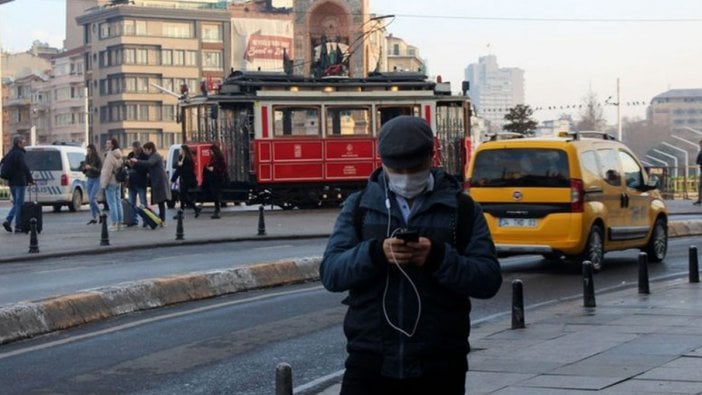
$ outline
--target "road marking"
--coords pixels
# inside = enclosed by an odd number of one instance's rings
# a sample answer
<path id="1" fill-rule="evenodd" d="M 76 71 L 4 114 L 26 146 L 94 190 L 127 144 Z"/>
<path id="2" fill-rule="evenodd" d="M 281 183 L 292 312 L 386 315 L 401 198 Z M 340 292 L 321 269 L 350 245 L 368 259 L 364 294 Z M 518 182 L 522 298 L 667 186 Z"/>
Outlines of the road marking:
<path id="1" fill-rule="evenodd" d="M 323 289 L 322 285 L 296 290 L 278 292 L 270 294 L 256 296 L 244 299 L 220 303 L 208 306 L 205 306 L 181 312 L 171 313 L 156 317 L 148 318 L 106 329 L 53 341 L 44 344 L 33 346 L 4 353 L 0 353 L 0 360 L 32 352 L 67 344 L 94 337 L 136 327 L 154 322 L 207 311 L 229 306 L 267 299 L 283 296 L 315 291 Z"/>

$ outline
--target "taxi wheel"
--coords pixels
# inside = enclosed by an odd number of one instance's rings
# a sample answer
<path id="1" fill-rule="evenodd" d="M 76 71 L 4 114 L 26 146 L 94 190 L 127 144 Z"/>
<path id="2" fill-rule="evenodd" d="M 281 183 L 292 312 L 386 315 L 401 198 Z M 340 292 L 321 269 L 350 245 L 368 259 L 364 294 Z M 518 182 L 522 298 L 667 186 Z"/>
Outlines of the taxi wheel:
<path id="1" fill-rule="evenodd" d="M 585 250 L 581 256 L 580 262 L 587 260 L 592 262 L 594 272 L 598 272 L 602 270 L 603 258 L 604 253 L 603 232 L 601 226 L 597 224 L 592 226 L 585 249 Z"/>
<path id="2" fill-rule="evenodd" d="M 649 262 L 657 263 L 662 261 L 665 258 L 667 250 L 667 227 L 664 220 L 662 218 L 658 218 L 655 223 L 648 243 L 645 252 L 647 253 Z"/>
<path id="3" fill-rule="evenodd" d="M 82 205 L 82 194 L 80 190 L 76 189 L 73 191 L 71 203 L 68 206 L 70 212 L 74 212 L 79 211 Z"/>

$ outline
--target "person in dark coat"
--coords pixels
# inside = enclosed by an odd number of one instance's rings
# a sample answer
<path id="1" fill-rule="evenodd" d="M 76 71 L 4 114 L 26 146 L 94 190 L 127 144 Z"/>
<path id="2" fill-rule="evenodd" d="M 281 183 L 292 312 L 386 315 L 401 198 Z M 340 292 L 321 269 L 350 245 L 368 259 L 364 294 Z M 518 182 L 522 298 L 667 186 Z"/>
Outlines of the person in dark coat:
<path id="1" fill-rule="evenodd" d="M 143 145 L 143 150 L 149 159 L 143 160 L 133 158 L 129 160 L 130 165 L 139 168 L 147 169 L 149 178 L 151 183 L 151 199 L 153 204 L 157 204 L 159 208 L 159 216 L 162 222 L 160 227 L 165 227 L 166 211 L 165 202 L 171 199 L 171 194 L 169 180 L 168 176 L 166 172 L 163 157 L 157 151 L 154 142 L 148 142 Z"/>
<path id="2" fill-rule="evenodd" d="M 215 210 L 211 218 L 216 219 L 220 219 L 220 211 L 222 195 L 222 189 L 225 185 L 227 176 L 226 163 L 222 152 L 218 145 L 214 144 L 210 147 L 210 158 L 203 172 L 203 183 L 212 196 L 215 206 Z"/>
<path id="3" fill-rule="evenodd" d="M 16 134 L 13 138 L 13 146 L 0 162 L 0 166 L 2 166 L 2 174 L 6 175 L 13 203 L 12 207 L 8 213 L 5 220 L 2 225 L 6 231 L 12 232 L 12 225 L 13 218 L 15 223 L 15 233 L 22 233 L 22 207 L 24 200 L 27 185 L 32 185 L 34 181 L 25 159 L 25 151 L 24 147 L 26 142 L 23 136 Z"/>
<path id="4" fill-rule="evenodd" d="M 128 182 L 127 181 L 129 203 L 134 207 L 132 220 L 128 226 L 134 226 L 138 225 L 137 202 L 138 197 L 140 206 L 149 206 L 146 197 L 146 192 L 148 181 L 148 170 L 144 167 L 130 167 Z M 148 156 L 144 152 L 139 141 L 134 141 L 132 144 L 132 150 L 127 156 L 127 160 L 133 159 L 140 160 L 148 160 Z"/>
<path id="5" fill-rule="evenodd" d="M 171 182 L 175 183 L 177 180 L 179 184 L 180 204 L 181 211 L 186 209 L 184 208 L 191 208 L 194 210 L 196 219 L 198 217 L 201 209 L 195 205 L 190 190 L 197 187 L 197 182 L 195 172 L 195 167 L 192 152 L 187 145 L 183 144 L 181 146 L 178 164 L 171 178 Z M 177 219 L 176 215 L 173 219 Z"/>
<path id="6" fill-rule="evenodd" d="M 364 191 L 349 195 L 338 217 L 321 262 L 320 275 L 323 285 L 332 292 L 349 292 L 344 302 L 348 307 L 344 325 L 348 354 L 340 394 L 464 394 L 469 344 L 471 298 L 490 298 L 497 293 L 502 283 L 501 271 L 491 236 L 479 204 L 464 195 L 461 184 L 441 170 L 431 168 L 434 142 L 431 128 L 422 118 L 400 115 L 384 124 L 378 137 L 378 150 L 383 166 L 372 174 Z M 461 204 L 470 205 L 472 213 L 469 217 L 458 218 Z M 414 240 L 401 238 L 402 228 L 416 231 Z M 471 229 L 463 238 L 458 232 L 462 229 Z"/>

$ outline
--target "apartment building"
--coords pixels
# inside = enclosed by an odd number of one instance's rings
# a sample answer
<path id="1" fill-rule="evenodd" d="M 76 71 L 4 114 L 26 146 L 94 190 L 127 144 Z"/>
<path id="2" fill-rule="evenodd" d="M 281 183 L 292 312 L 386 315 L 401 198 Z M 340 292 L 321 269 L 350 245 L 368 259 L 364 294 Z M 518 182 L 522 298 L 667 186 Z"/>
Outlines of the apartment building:
<path id="1" fill-rule="evenodd" d="M 5 113 L 2 118 L 7 120 L 3 131 L 10 139 L 12 134 L 20 134 L 33 144 L 49 143 L 50 137 L 50 89 L 47 83 L 49 78 L 45 75 L 30 74 L 14 80 L 11 84 L 7 85 L 7 95 L 3 99 L 3 109 Z M 10 146 L 5 144 L 5 151 L 9 150 Z"/>
<path id="2" fill-rule="evenodd" d="M 396 37 L 391 34 L 386 37 L 387 70 L 390 71 L 416 72 L 427 73 L 425 62 L 420 57 L 418 48 L 414 46 L 407 44 L 402 38 Z"/>
<path id="3" fill-rule="evenodd" d="M 86 104 L 84 68 L 84 52 L 82 46 L 59 54 L 52 59 L 51 77 L 48 82 L 50 95 L 50 138 L 52 142 L 82 142 L 86 140 Z"/>
<path id="4" fill-rule="evenodd" d="M 702 89 L 672 89 L 655 96 L 651 101 L 649 109 L 649 117 L 654 125 L 670 132 L 677 130 L 683 130 L 687 127 L 691 128 L 695 130 L 702 131 Z"/>
<path id="5" fill-rule="evenodd" d="M 201 82 L 205 82 L 205 89 L 212 90 L 217 82 L 221 82 L 230 67 L 230 49 L 225 43 L 230 35 L 230 17 L 226 3 L 207 1 L 139 1 L 91 8 L 76 19 L 83 29 L 85 75 L 90 101 L 90 139 L 102 147 L 109 137 L 115 137 L 125 148 L 133 141 L 153 141 L 160 149 L 181 141 L 180 126 L 176 121 L 178 97 L 186 92 L 193 94 L 201 92 Z"/>
<path id="6" fill-rule="evenodd" d="M 499 68 L 496 55 L 487 55 L 479 58 L 478 63 L 470 64 L 465 70 L 465 80 L 470 82 L 469 95 L 481 117 L 489 121 L 490 132 L 500 132 L 505 122 L 504 117 L 510 109 L 518 104 L 524 104 L 524 70 L 517 68 Z"/>

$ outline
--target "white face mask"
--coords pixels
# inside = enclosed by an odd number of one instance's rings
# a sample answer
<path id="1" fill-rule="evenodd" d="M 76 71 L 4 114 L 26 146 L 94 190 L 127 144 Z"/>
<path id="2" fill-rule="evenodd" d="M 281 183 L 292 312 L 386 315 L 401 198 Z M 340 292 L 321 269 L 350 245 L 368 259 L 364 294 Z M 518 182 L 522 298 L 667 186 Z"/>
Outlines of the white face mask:
<path id="1" fill-rule="evenodd" d="M 414 173 L 400 174 L 396 174 L 386 171 L 385 172 L 388 178 L 388 188 L 395 193 L 407 199 L 413 199 L 424 191 L 427 186 L 431 169 L 427 168 L 426 170 L 422 170 Z"/>

